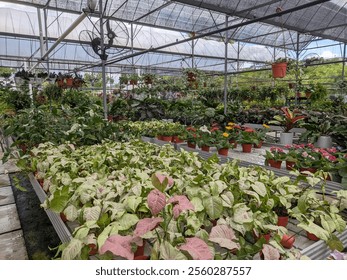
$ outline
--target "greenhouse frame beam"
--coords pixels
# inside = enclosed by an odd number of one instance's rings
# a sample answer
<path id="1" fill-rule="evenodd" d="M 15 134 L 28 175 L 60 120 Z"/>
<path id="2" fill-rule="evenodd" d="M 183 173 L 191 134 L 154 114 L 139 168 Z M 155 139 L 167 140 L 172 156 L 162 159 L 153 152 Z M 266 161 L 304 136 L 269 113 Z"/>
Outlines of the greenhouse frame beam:
<path id="1" fill-rule="evenodd" d="M 140 52 L 133 55 L 136 56 L 141 55 L 149 52 L 153 52 L 161 49 L 169 47 L 188 42 L 192 41 L 194 39 L 198 39 L 206 37 L 218 33 L 245 26 L 251 24 L 259 22 L 276 17 L 291 13 L 295 11 L 301 10 L 318 4 L 330 1 L 331 0 L 318 0 L 308 3 L 286 10 L 277 13 L 271 14 L 261 17 L 243 22 L 220 29 L 214 31 L 206 32 L 208 33 L 198 35 L 193 38 L 188 38 L 171 43 L 163 45 L 159 47 L 151 48 L 145 51 Z M 109 61 L 108 64 L 117 62 L 123 60 L 122 58 L 117 58 L 117 59 Z M 133 56 L 125 56 L 125 58 L 130 58 Z"/>
<path id="2" fill-rule="evenodd" d="M 172 4 L 172 2 L 170 1 L 154 9 L 143 15 L 132 21 L 132 22 L 136 23 L 134 22 L 137 22 L 142 19 L 154 13 L 163 9 Z"/>

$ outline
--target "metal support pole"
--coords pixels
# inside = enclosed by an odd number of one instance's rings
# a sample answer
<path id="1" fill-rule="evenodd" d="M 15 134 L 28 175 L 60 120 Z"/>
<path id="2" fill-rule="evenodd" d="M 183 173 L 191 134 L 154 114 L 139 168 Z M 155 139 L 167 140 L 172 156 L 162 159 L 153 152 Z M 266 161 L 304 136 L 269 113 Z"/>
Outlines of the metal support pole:
<path id="1" fill-rule="evenodd" d="M 100 35 L 101 39 L 100 41 L 100 45 L 102 57 L 101 56 L 102 64 L 102 75 L 103 95 L 103 101 L 104 117 L 106 121 L 107 119 L 107 114 L 108 116 L 107 108 L 107 104 L 106 85 L 106 59 L 105 55 L 104 36 L 103 16 L 102 10 L 103 12 L 103 5 L 102 0 L 99 0 L 100 23 Z"/>
<path id="2" fill-rule="evenodd" d="M 299 81 L 299 77 L 300 75 L 299 70 L 300 72 L 299 65 L 299 57 L 300 53 L 299 51 L 300 35 L 301 34 L 297 33 L 296 54 L 296 69 L 295 76 L 296 82 L 295 91 L 295 105 L 299 104 L 298 103 L 298 98 L 297 93 L 300 88 L 299 82 L 301 85 L 301 81 Z"/>
<path id="3" fill-rule="evenodd" d="M 237 70 L 239 73 L 240 67 L 240 42 L 238 42 L 237 49 Z M 238 89 L 239 87 L 239 83 L 238 74 L 236 77 L 236 85 Z"/>
<path id="4" fill-rule="evenodd" d="M 48 22 L 47 17 L 47 9 L 44 9 L 44 17 L 45 33 L 45 42 L 46 47 L 45 52 L 47 52 L 48 48 L 48 29 L 47 20 Z M 49 58 L 48 56 L 46 60 L 47 64 L 47 71 L 49 74 L 50 68 L 49 62 Z"/>
<path id="5" fill-rule="evenodd" d="M 87 13 L 83 12 L 73 23 L 57 40 L 45 53 L 41 58 L 41 61 L 45 59 L 69 34 L 87 17 Z M 31 71 L 35 68 L 41 63 L 39 62 L 38 62 L 33 66 L 31 67 L 29 71 Z"/>
<path id="6" fill-rule="evenodd" d="M 195 34 L 193 31 L 193 38 L 191 42 L 192 44 L 192 61 L 191 59 L 192 66 L 190 67 L 194 68 L 195 66 L 195 60 L 194 62 L 195 58 L 195 42 L 194 37 L 195 39 Z"/>
<path id="7" fill-rule="evenodd" d="M 228 42 L 229 40 L 228 35 L 228 31 L 226 31 L 225 34 L 225 52 L 224 71 L 224 115 L 228 114 L 227 113 L 227 97 L 228 91 L 227 78 L 228 66 Z M 225 27 L 228 27 L 228 16 L 226 16 L 225 19 Z"/>
<path id="8" fill-rule="evenodd" d="M 44 53 L 44 47 L 43 32 L 42 23 L 41 12 L 40 8 L 37 8 L 38 22 L 39 28 L 40 44 L 40 49 L 41 57 L 43 57 Z"/>
<path id="9" fill-rule="evenodd" d="M 344 43 L 343 56 L 342 72 L 342 81 L 346 80 L 345 79 L 345 65 L 346 61 L 345 63 L 346 57 L 346 43 Z"/>
<path id="10" fill-rule="evenodd" d="M 131 23 L 131 53 L 134 54 L 134 34 L 133 23 Z M 132 63 L 132 67 L 134 67 L 134 57 L 131 58 Z M 133 69 L 134 71 L 134 68 Z"/>

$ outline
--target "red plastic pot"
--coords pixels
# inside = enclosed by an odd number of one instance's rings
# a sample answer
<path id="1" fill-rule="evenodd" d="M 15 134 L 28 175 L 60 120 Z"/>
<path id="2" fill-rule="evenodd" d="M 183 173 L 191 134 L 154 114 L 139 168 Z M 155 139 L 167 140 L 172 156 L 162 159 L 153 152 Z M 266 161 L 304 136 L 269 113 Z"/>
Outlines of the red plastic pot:
<path id="1" fill-rule="evenodd" d="M 177 143 L 182 143 L 185 141 L 181 139 L 180 140 L 179 136 L 173 136 L 172 138 L 172 142 Z"/>
<path id="2" fill-rule="evenodd" d="M 289 220 L 289 216 L 278 216 L 278 220 L 277 225 L 280 226 L 286 227 L 288 224 Z"/>
<path id="3" fill-rule="evenodd" d="M 158 135 L 157 138 L 158 140 L 162 140 L 163 135 L 162 137 L 162 135 Z"/>
<path id="4" fill-rule="evenodd" d="M 300 168 L 299 171 L 301 172 L 308 171 L 312 173 L 314 173 L 318 170 L 315 168 Z"/>
<path id="5" fill-rule="evenodd" d="M 187 146 L 190 148 L 195 149 L 196 148 L 196 144 L 191 142 L 187 142 Z"/>
<path id="6" fill-rule="evenodd" d="M 286 169 L 289 170 L 293 170 L 295 165 L 295 162 L 287 161 L 286 162 Z"/>
<path id="7" fill-rule="evenodd" d="M 151 258 L 148 256 L 136 256 L 135 255 L 134 260 L 148 260 Z"/>
<path id="8" fill-rule="evenodd" d="M 89 255 L 93 255 L 97 254 L 98 251 L 97 246 L 96 244 L 88 244 L 89 248 L 90 248 Z"/>
<path id="9" fill-rule="evenodd" d="M 134 254 L 135 257 L 140 256 L 144 256 L 144 251 L 145 247 L 144 243 L 142 246 L 138 246 L 137 249 Z"/>
<path id="10" fill-rule="evenodd" d="M 268 242 L 269 244 L 270 237 L 271 239 L 271 234 L 269 233 L 267 234 L 263 234 L 259 236 L 259 239 L 263 237 L 265 238 L 267 244 Z"/>
<path id="11" fill-rule="evenodd" d="M 261 141 L 261 143 L 260 141 L 258 145 L 254 144 L 253 147 L 258 149 L 262 147 L 263 143 L 263 141 Z"/>
<path id="12" fill-rule="evenodd" d="M 210 150 L 210 147 L 205 145 L 203 145 L 202 147 L 201 145 L 201 150 L 207 152 L 211 151 Z"/>
<path id="13" fill-rule="evenodd" d="M 73 80 L 74 82 L 73 78 L 68 78 L 64 79 L 66 80 L 66 86 L 71 87 L 73 86 Z"/>
<path id="14" fill-rule="evenodd" d="M 244 143 L 243 145 L 242 143 L 242 151 L 245 153 L 251 153 L 252 149 L 253 144 L 252 146 L 252 144 L 248 144 Z"/>
<path id="15" fill-rule="evenodd" d="M 287 63 L 285 62 L 281 63 L 276 63 L 272 64 L 272 70 L 273 78 L 282 78 L 286 76 L 287 67 Z"/>
<path id="16" fill-rule="evenodd" d="M 293 234 L 292 236 L 284 234 L 281 241 L 281 245 L 285 248 L 289 249 L 292 248 L 295 241 L 295 237 Z"/>
<path id="17" fill-rule="evenodd" d="M 307 237 L 309 240 L 316 241 L 320 240 L 317 236 L 311 233 L 307 232 L 306 233 Z"/>
<path id="18" fill-rule="evenodd" d="M 64 213 L 62 211 L 60 214 L 60 218 L 61 218 L 63 222 L 67 222 L 68 221 Z"/>
<path id="19" fill-rule="evenodd" d="M 161 138 L 162 141 L 167 141 L 168 142 L 172 141 L 172 136 L 162 136 L 162 140 Z"/>
<path id="20" fill-rule="evenodd" d="M 268 159 L 267 161 L 270 166 L 274 168 L 281 169 L 281 167 L 282 161 L 277 161 L 272 159 Z"/>
<path id="21" fill-rule="evenodd" d="M 226 148 L 220 148 L 218 151 L 218 153 L 219 155 L 228 156 L 228 150 L 230 149 Z"/>

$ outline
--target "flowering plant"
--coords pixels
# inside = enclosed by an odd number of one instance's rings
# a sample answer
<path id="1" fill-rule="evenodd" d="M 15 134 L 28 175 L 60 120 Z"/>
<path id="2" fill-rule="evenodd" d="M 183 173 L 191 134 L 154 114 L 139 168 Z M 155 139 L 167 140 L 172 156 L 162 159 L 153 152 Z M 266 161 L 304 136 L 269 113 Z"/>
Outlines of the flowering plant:
<path id="1" fill-rule="evenodd" d="M 235 141 L 239 140 L 241 128 L 240 126 L 232 122 L 229 122 L 227 126 L 224 128 L 226 129 L 228 134 L 229 134 L 229 140 L 233 140 Z"/>
<path id="2" fill-rule="evenodd" d="M 255 132 L 257 135 L 258 140 L 260 141 L 264 141 L 266 138 L 266 134 L 269 130 L 270 127 L 266 124 L 264 124 L 263 123 L 262 128 L 260 128 L 256 129 Z"/>
<path id="3" fill-rule="evenodd" d="M 256 133 L 254 129 L 248 127 L 244 127 L 241 131 L 240 133 L 239 142 L 243 144 L 254 144 L 258 145 L 259 144 L 259 140 Z"/>
<path id="4" fill-rule="evenodd" d="M 184 137 L 182 138 L 188 142 L 192 143 L 196 143 L 197 139 L 197 132 L 196 128 L 195 128 L 191 126 L 190 126 L 186 128 L 185 132 L 182 137 Z"/>
<path id="5" fill-rule="evenodd" d="M 218 127 L 214 126 L 210 129 L 209 130 L 207 126 L 201 126 L 197 131 L 198 135 L 196 144 L 197 143 L 199 147 L 206 146 L 213 147 L 216 142 L 216 131 L 220 130 L 219 129 Z"/>
<path id="6" fill-rule="evenodd" d="M 230 144 L 229 139 L 230 136 L 228 132 L 225 132 L 219 131 L 219 133 L 217 133 L 216 141 L 215 145 L 217 149 L 228 148 L 235 146 L 232 144 Z"/>
<path id="7" fill-rule="evenodd" d="M 270 150 L 267 150 L 265 156 L 266 160 L 270 160 L 281 161 L 285 160 L 286 156 L 286 154 L 282 148 L 276 147 L 271 147 Z"/>

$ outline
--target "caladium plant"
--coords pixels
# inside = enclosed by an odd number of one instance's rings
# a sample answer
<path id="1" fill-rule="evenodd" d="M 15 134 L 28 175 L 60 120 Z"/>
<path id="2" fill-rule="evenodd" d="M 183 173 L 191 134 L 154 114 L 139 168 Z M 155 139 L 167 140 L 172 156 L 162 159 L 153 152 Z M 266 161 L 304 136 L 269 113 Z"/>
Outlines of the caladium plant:
<path id="1" fill-rule="evenodd" d="M 269 244 L 278 250 L 283 259 L 285 252 L 280 244 L 281 236 L 285 231 L 276 226 L 277 218 L 274 209 L 278 205 L 291 209 L 291 200 L 298 200 L 301 194 L 299 181 L 294 181 L 288 177 L 277 177 L 272 171 L 257 167 L 239 167 L 237 161 L 219 164 L 216 156 L 204 161 L 195 153 L 176 151 L 169 145 L 162 147 L 135 140 L 126 143 L 108 142 L 93 146 L 77 147 L 70 144 L 55 146 L 49 143 L 40 145 L 34 149 L 32 158 L 24 158 L 25 165 L 44 179 L 48 193 L 48 199 L 43 205 L 57 212 L 63 212 L 69 221 L 80 223 L 73 233 L 74 240 L 61 247 L 61 258 L 84 258 L 90 244 L 106 253 L 104 245 L 111 236 L 127 236 L 143 239 L 152 249 L 151 259 L 189 259 L 202 257 L 199 253 L 189 252 L 188 248 L 195 248 L 188 239 L 195 237 L 206 243 L 215 259 L 251 259 L 263 249 L 264 239 L 256 240 L 253 236 L 267 230 L 272 230 L 272 237 Z M 137 245 L 129 239 L 124 244 L 126 251 L 116 256 L 130 258 Z M 345 208 L 344 194 L 339 193 L 341 198 L 338 211 Z M 104 254 L 103 258 L 119 250 L 119 248 Z"/>

